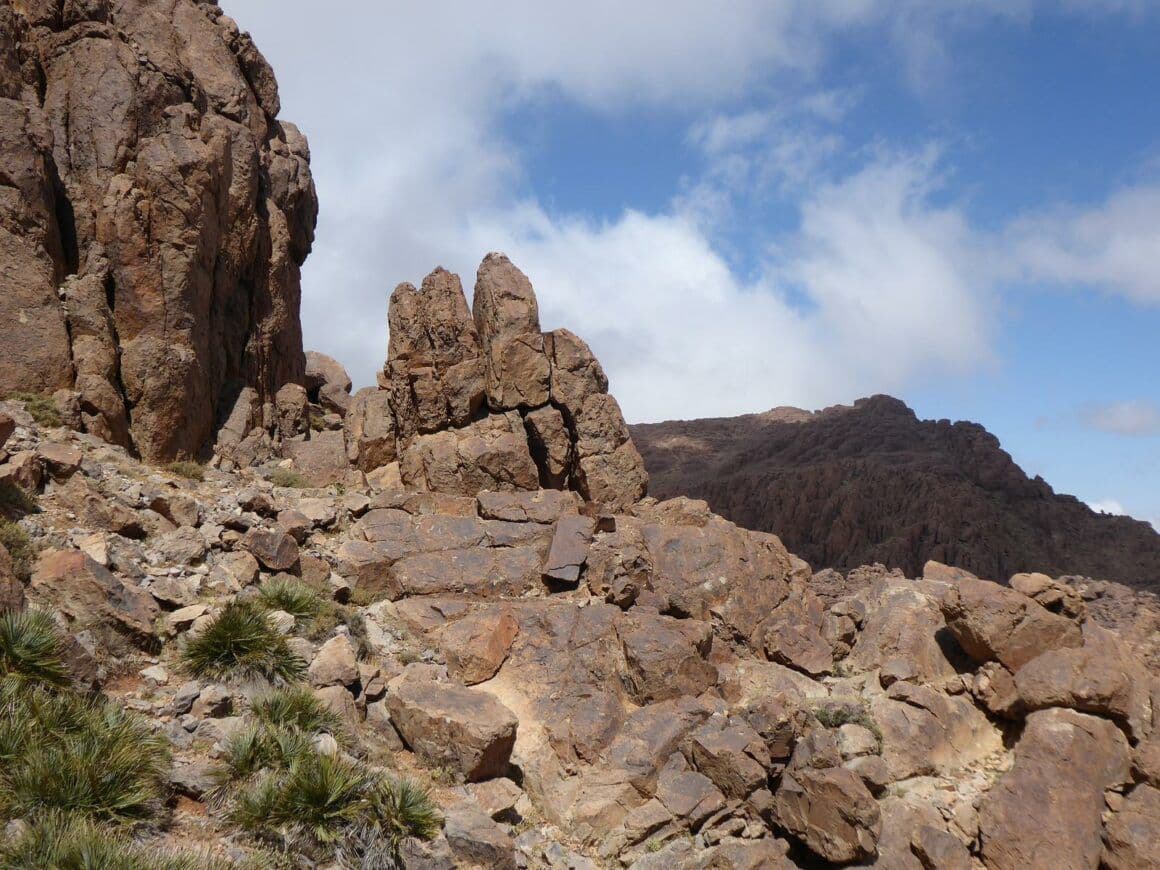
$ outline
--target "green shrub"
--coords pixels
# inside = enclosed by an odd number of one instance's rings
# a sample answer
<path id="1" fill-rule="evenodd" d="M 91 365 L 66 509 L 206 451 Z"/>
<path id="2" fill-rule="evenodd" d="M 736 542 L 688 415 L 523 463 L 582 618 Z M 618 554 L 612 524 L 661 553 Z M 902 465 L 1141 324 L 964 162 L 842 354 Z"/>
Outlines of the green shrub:
<path id="1" fill-rule="evenodd" d="M 315 753 L 312 735 L 292 729 L 275 729 L 259 725 L 246 728 L 232 735 L 226 742 L 221 761 L 211 772 L 212 787 L 208 796 L 213 804 L 223 804 L 238 787 L 265 772 L 286 770 L 304 757 Z"/>
<path id="2" fill-rule="evenodd" d="M 63 423 L 59 409 L 54 400 L 49 396 L 24 392 L 8 395 L 8 400 L 22 403 L 27 411 L 38 425 L 48 428 L 60 427 Z"/>
<path id="3" fill-rule="evenodd" d="M 300 678 L 306 670 L 306 663 L 290 651 L 286 639 L 273 627 L 262 608 L 254 602 L 230 602 L 199 636 L 187 642 L 181 654 L 184 667 L 192 676 L 218 679 L 258 677 L 289 682 Z"/>
<path id="4" fill-rule="evenodd" d="M 0 614 L 0 678 L 10 678 L 46 685 L 64 686 L 69 682 L 69 675 L 63 660 L 63 642 L 55 624 L 46 612 L 29 611 Z"/>
<path id="5" fill-rule="evenodd" d="M 285 770 L 268 772 L 239 794 L 228 816 L 233 822 L 249 832 L 288 843 L 311 844 L 331 853 L 337 845 L 345 860 L 365 866 L 372 852 L 396 860 L 399 846 L 407 836 L 428 839 L 437 833 L 442 821 L 427 793 L 411 782 L 394 780 L 338 757 L 312 753 L 298 758 Z"/>
<path id="6" fill-rule="evenodd" d="M 41 687 L 29 688 L 20 681 L 8 678 L 0 686 L 0 817 L 28 817 L 54 810 L 80 813 L 98 820 L 121 822 L 149 820 L 157 813 L 165 792 L 165 783 L 169 765 L 168 745 L 164 738 L 152 733 L 143 721 L 117 704 L 66 693 L 55 694 Z"/>
<path id="7" fill-rule="evenodd" d="M 265 581 L 260 588 L 260 600 L 269 610 L 281 610 L 299 619 L 309 619 L 318 614 L 322 606 L 322 599 L 317 591 L 300 580 L 294 578 L 278 577 Z"/>
<path id="8" fill-rule="evenodd" d="M 36 558 L 37 548 L 25 530 L 17 524 L 5 519 L 0 519 L 0 545 L 4 546 L 11 558 L 13 571 L 19 579 L 26 581 L 31 577 Z"/>
<path id="9" fill-rule="evenodd" d="M 814 716 L 820 724 L 827 728 L 838 728 L 846 724 L 856 724 L 866 728 L 873 733 L 877 741 L 880 752 L 883 741 L 883 736 L 880 728 L 869 712 L 865 707 L 854 704 L 839 704 L 820 707 L 814 710 Z"/>
<path id="10" fill-rule="evenodd" d="M 305 686 L 291 686 L 274 690 L 254 700 L 251 711 L 257 721 L 268 728 L 295 730 L 310 735 L 327 732 L 337 737 L 343 729 L 343 721 L 340 715 L 329 708 Z"/>
<path id="11" fill-rule="evenodd" d="M 12 519 L 18 519 L 39 511 L 39 507 L 35 497 L 19 486 L 9 481 L 0 482 L 0 515 Z"/>
<path id="12" fill-rule="evenodd" d="M 0 848 L 0 863 L 11 870 L 102 870 L 225 870 L 230 864 L 199 856 L 159 850 L 155 847 L 137 844 L 122 832 L 103 828 L 80 816 L 56 813 L 49 813 L 37 819 L 22 835 Z"/>
<path id="13" fill-rule="evenodd" d="M 205 470 L 204 466 L 198 463 L 190 461 L 175 461 L 166 466 L 166 470 L 173 475 L 200 482 L 205 480 Z"/>
<path id="14" fill-rule="evenodd" d="M 311 488 L 311 484 L 301 473 L 289 468 L 275 468 L 270 473 L 268 479 L 277 487 L 301 489 Z"/>

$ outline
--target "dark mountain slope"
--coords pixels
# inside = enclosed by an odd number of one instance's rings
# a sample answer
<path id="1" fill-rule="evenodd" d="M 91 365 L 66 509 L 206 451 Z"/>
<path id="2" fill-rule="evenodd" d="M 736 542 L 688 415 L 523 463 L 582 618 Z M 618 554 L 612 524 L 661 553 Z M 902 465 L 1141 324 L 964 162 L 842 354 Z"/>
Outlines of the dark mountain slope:
<path id="1" fill-rule="evenodd" d="M 1056 494 L 1044 480 L 1028 478 L 989 432 L 975 423 L 919 420 L 905 404 L 891 397 L 878 396 L 814 413 L 782 408 L 764 414 L 632 426 L 632 435 L 651 475 L 650 493 L 660 498 L 683 494 L 706 499 L 714 510 L 745 527 L 779 533 L 788 547 L 818 567 L 850 568 L 877 561 L 917 576 L 925 560 L 936 559 L 1000 581 L 1019 571 L 1038 570 L 1052 575 L 1079 574 L 1154 589 L 1160 588 L 1160 536 L 1148 524 L 1128 518 L 1097 514 L 1073 496 Z"/>

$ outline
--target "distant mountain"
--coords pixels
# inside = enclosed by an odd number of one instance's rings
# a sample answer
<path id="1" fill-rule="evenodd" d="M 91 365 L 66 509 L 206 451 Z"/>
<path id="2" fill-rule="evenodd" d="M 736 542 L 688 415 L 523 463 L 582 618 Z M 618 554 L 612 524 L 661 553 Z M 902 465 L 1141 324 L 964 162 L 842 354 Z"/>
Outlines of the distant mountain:
<path id="1" fill-rule="evenodd" d="M 847 569 L 877 561 L 917 577 L 925 561 L 932 558 L 1002 582 L 1015 572 L 1035 570 L 1054 575 L 1081 575 L 1160 590 L 1160 536 L 1149 524 L 1129 518 L 1098 514 L 1072 496 L 1056 494 L 1043 479 L 1028 477 L 983 427 L 970 422 L 922 421 L 902 402 L 889 396 L 876 396 L 815 413 L 784 407 L 763 414 L 631 426 L 631 433 L 650 473 L 650 494 L 663 498 L 683 494 L 707 500 L 713 510 L 746 527 L 778 533 L 788 547 L 818 567 Z"/>

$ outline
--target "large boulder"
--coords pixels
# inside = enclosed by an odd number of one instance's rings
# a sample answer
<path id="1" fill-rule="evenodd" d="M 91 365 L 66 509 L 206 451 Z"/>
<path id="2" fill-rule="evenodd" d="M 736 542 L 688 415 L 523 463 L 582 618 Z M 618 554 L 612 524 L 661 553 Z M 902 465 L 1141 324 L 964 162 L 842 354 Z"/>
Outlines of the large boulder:
<path id="1" fill-rule="evenodd" d="M 0 21 L 0 41 L 34 62 L 8 67 L 0 94 L 0 147 L 11 194 L 0 207 L 0 270 L 6 290 L 0 302 L 0 393 L 70 391 L 79 409 L 77 424 L 101 438 L 132 446 L 151 461 L 193 456 L 207 447 L 241 391 L 252 388 L 259 406 L 270 401 L 285 383 L 303 381 L 305 365 L 301 342 L 299 268 L 310 251 L 317 209 L 306 140 L 293 125 L 278 121 L 279 102 L 273 73 L 253 43 L 217 5 L 181 0 L 164 4 L 127 0 L 110 16 L 107 3 L 69 3 L 67 15 L 37 13 L 46 4 L 11 5 Z M 276 425 L 260 418 L 250 424 Z"/>
<path id="2" fill-rule="evenodd" d="M 152 642 L 155 633 L 154 623 L 162 612 L 150 593 L 127 584 L 81 551 L 66 551 L 48 550 L 41 554 L 29 585 L 29 595 L 37 604 L 61 613 L 69 623 L 79 628 L 98 623 L 108 623 L 143 643 Z"/>
<path id="3" fill-rule="evenodd" d="M 406 744 L 428 764 L 448 766 L 455 775 L 468 781 L 478 781 L 505 775 L 519 724 L 516 716 L 493 696 L 485 692 L 448 683 L 438 683 L 416 678 L 405 673 L 389 683 L 386 703 L 393 723 Z"/>
<path id="4" fill-rule="evenodd" d="M 1015 765 L 986 794 L 979 808 L 979 833 L 984 864 L 993 870 L 1013 870 L 1039 866 L 1070 870 L 1083 870 L 1099 866 L 1105 790 L 1129 781 L 1129 757 L 1127 739 L 1112 722 L 1070 710 L 1054 708 L 1031 713 L 1015 750 Z"/>
<path id="5" fill-rule="evenodd" d="M 839 865 L 875 856 L 881 825 L 879 807 L 860 778 L 852 772 L 843 768 L 817 769 L 806 768 L 785 773 L 777 793 L 774 805 L 774 816 L 778 824 L 818 857 Z"/>

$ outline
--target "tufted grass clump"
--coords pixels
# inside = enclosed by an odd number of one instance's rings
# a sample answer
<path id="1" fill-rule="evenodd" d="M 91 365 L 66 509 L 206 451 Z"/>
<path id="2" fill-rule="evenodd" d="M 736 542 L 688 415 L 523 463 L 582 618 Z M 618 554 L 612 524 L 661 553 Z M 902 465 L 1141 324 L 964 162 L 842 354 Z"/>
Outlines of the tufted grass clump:
<path id="1" fill-rule="evenodd" d="M 45 612 L 33 610 L 0 614 L 0 679 L 54 686 L 66 686 L 69 681 L 69 674 L 64 662 L 64 647 L 62 638 L 52 618 Z"/>
<path id="2" fill-rule="evenodd" d="M 20 486 L 10 481 L 0 482 L 0 515 L 12 519 L 17 519 L 39 511 L 39 506 L 35 497 Z"/>
<path id="3" fill-rule="evenodd" d="M 170 760 L 166 739 L 153 733 L 142 719 L 114 703 L 38 686 L 30 687 L 20 679 L 7 678 L 0 683 L 0 818 L 29 818 L 53 811 L 77 813 L 99 821 L 122 823 L 149 821 L 159 812 L 164 797 Z"/>
<path id="4" fill-rule="evenodd" d="M 8 400 L 22 403 L 26 411 L 38 425 L 47 428 L 57 428 L 64 424 L 58 407 L 53 397 L 27 392 L 20 392 L 7 396 Z"/>
<path id="5" fill-rule="evenodd" d="M 281 610 L 300 620 L 311 619 L 322 610 L 322 598 L 316 590 L 300 580 L 290 577 L 276 577 L 268 580 L 261 585 L 259 592 L 259 600 L 268 610 Z"/>
<path id="6" fill-rule="evenodd" d="M 11 870 L 43 870 L 48 867 L 63 870 L 96 870 L 103 867 L 112 870 L 226 870 L 231 864 L 196 855 L 167 851 L 135 843 L 125 832 L 100 826 L 85 817 L 72 814 L 48 813 L 34 820 L 27 830 L 9 842 L 0 845 L 0 865 Z"/>
<path id="7" fill-rule="evenodd" d="M 345 860 L 364 866 L 372 853 L 396 859 L 399 847 L 408 836 L 429 839 L 437 833 L 442 821 L 428 794 L 416 784 L 382 775 L 339 756 L 328 756 L 312 752 L 301 756 L 282 771 L 268 771 L 239 793 L 228 815 L 231 821 L 253 834 L 285 843 L 312 846 L 326 853 L 342 852 Z"/>
<path id="8" fill-rule="evenodd" d="M 276 630 L 267 617 L 265 610 L 256 603 L 234 601 L 227 605 L 215 619 L 196 637 L 188 641 L 181 653 L 182 664 L 191 675 L 218 680 L 259 677 L 272 681 L 293 682 L 305 673 L 306 663 L 290 651 L 285 637 Z"/>
<path id="9" fill-rule="evenodd" d="M 257 722 L 268 728 L 294 730 L 312 735 L 324 732 L 337 736 L 344 729 L 341 716 L 329 708 L 305 686 L 290 686 L 274 690 L 254 700 L 251 706 L 251 712 Z"/>
<path id="10" fill-rule="evenodd" d="M 0 518 L 0 543 L 7 551 L 11 558 L 13 571 L 19 579 L 26 581 L 31 577 L 37 554 L 37 548 L 26 531 L 16 523 Z"/>
<path id="11" fill-rule="evenodd" d="M 310 482 L 300 473 L 292 469 L 279 467 L 272 470 L 268 477 L 269 481 L 277 487 L 299 489 L 306 489 L 311 487 Z"/>
<path id="12" fill-rule="evenodd" d="M 814 710 L 814 716 L 820 724 L 827 728 L 838 728 L 846 724 L 856 724 L 866 728 L 875 736 L 880 752 L 883 744 L 883 735 L 881 729 L 868 710 L 863 706 L 852 704 L 825 705 Z"/>
<path id="13" fill-rule="evenodd" d="M 166 465 L 165 470 L 174 475 L 198 482 L 205 481 L 205 469 L 203 465 L 192 461 L 176 461 Z"/>

